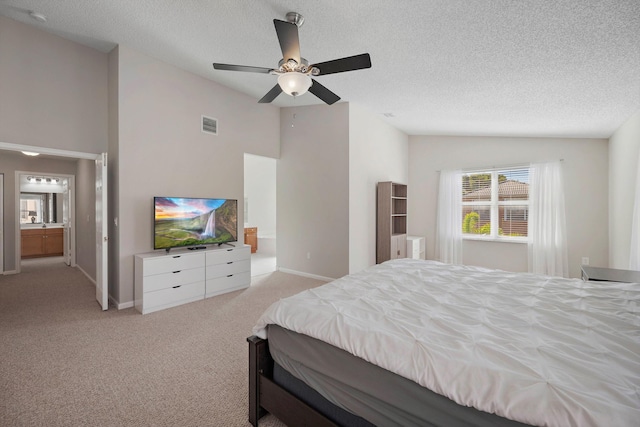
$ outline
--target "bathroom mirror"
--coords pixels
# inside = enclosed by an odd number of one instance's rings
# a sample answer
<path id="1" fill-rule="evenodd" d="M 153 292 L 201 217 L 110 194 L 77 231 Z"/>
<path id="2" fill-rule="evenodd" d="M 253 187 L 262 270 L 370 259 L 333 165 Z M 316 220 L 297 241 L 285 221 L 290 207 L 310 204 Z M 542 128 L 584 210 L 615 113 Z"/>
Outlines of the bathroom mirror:
<path id="1" fill-rule="evenodd" d="M 61 210 L 62 208 L 62 193 L 50 193 L 20 192 L 20 224 L 43 224 L 58 223 L 58 218 L 62 218 Z"/>

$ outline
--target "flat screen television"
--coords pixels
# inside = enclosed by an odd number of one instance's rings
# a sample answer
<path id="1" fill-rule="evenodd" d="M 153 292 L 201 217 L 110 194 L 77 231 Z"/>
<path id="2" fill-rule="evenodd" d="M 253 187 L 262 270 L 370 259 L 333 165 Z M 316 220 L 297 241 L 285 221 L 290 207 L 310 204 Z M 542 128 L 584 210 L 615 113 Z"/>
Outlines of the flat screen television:
<path id="1" fill-rule="evenodd" d="M 229 243 L 237 241 L 237 225 L 238 221 L 237 208 L 237 200 L 230 199 L 195 198 L 179 197 L 154 197 L 154 249 L 163 249 L 167 250 L 179 247 L 189 247 L 194 248 L 206 245 Z"/>

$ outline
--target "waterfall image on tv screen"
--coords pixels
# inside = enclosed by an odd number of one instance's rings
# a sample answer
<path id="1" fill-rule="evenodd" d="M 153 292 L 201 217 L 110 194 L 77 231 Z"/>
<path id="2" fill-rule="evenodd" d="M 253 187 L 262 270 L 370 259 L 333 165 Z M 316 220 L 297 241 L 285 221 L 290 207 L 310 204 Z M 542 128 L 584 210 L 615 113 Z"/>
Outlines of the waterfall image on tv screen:
<path id="1" fill-rule="evenodd" d="M 211 244 L 219 244 L 237 241 L 237 200 L 229 199 L 187 198 L 169 197 L 154 197 L 154 249 L 167 249 L 177 247 L 184 247 Z"/>

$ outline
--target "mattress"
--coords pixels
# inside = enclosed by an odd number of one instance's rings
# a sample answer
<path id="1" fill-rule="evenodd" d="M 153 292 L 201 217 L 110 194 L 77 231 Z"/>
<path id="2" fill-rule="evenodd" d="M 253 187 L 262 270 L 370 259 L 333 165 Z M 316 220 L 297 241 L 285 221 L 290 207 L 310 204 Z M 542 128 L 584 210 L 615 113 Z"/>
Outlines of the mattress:
<path id="1" fill-rule="evenodd" d="M 430 426 L 453 427 L 517 427 L 523 424 L 460 405 L 405 378 L 369 363 L 342 350 L 316 339 L 287 330 L 275 325 L 269 325 L 269 350 L 276 364 L 274 380 L 338 424 L 353 427 L 385 426 L 390 427 L 421 427 Z M 309 387 L 304 387 L 287 377 L 286 373 L 279 371 L 278 366 Z M 341 412 L 336 407 L 348 412 Z"/>
<path id="2" fill-rule="evenodd" d="M 433 261 L 403 259 L 383 263 L 275 303 L 261 316 L 253 333 L 267 339 L 267 325 L 273 324 L 328 343 L 370 363 L 408 379 L 461 405 L 531 425 L 564 426 L 619 426 L 636 425 L 640 413 L 640 284 L 601 282 L 597 283 L 444 264 Z"/>

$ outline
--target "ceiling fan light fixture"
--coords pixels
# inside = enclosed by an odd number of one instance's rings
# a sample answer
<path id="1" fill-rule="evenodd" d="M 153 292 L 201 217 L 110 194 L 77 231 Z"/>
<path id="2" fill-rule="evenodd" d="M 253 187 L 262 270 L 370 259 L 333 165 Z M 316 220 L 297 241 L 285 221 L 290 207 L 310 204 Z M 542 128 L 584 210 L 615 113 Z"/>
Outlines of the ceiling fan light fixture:
<path id="1" fill-rule="evenodd" d="M 310 87 L 312 83 L 311 78 L 307 75 L 303 73 L 297 72 L 289 72 L 283 74 L 278 77 L 278 83 L 282 90 L 282 91 L 291 96 L 298 96 L 302 95 L 307 92 Z"/>

